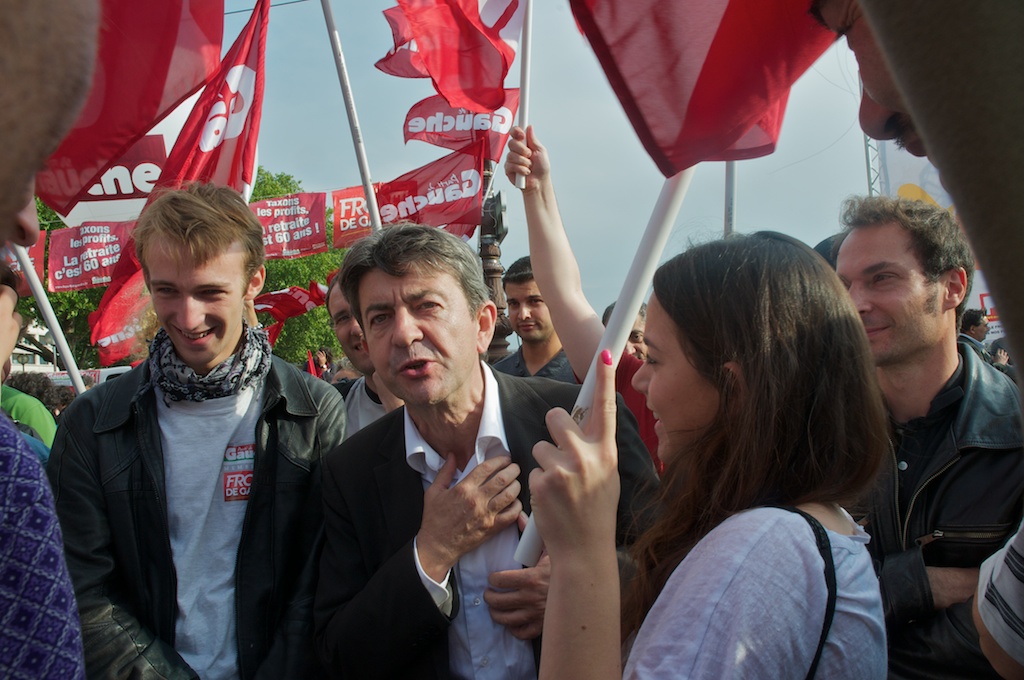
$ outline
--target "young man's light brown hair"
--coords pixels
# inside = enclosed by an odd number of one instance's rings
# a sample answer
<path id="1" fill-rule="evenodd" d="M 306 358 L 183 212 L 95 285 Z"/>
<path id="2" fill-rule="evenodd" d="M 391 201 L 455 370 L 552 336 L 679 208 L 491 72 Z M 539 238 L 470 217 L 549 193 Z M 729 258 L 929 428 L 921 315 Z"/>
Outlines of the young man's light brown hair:
<path id="1" fill-rule="evenodd" d="M 235 243 L 240 243 L 246 252 L 244 280 L 248 281 L 264 264 L 265 258 L 262 226 L 240 194 L 235 190 L 210 184 L 192 183 L 177 189 L 160 190 L 141 214 L 133 234 L 137 256 L 144 272 L 148 273 L 147 263 L 149 255 L 157 242 L 163 241 L 172 246 L 167 250 L 169 255 L 184 260 L 181 264 L 201 265 L 225 252 Z"/>

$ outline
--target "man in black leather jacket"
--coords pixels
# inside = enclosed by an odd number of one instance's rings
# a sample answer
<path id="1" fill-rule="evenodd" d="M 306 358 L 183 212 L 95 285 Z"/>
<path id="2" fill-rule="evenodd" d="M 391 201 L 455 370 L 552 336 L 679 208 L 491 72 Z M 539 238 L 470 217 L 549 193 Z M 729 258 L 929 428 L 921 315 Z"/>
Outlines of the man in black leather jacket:
<path id="1" fill-rule="evenodd" d="M 337 390 L 271 355 L 265 333 L 243 323 L 244 309 L 264 284 L 262 229 L 238 192 L 205 184 L 163 193 L 145 210 L 135 231 L 136 248 L 161 326 L 144 364 L 76 399 L 64 414 L 48 467 L 82 620 L 87 674 L 97 678 L 308 678 L 320 674 L 312 647 L 312 605 L 322 524 L 320 485 L 322 456 L 343 440 L 345 410 Z"/>
<path id="2" fill-rule="evenodd" d="M 971 603 L 981 562 L 1001 545 L 1020 523 L 1024 485 L 1024 463 L 1019 392 L 1012 382 L 969 350 L 957 350 L 957 321 L 969 293 L 974 261 L 963 235 L 950 215 L 935 206 L 883 197 L 848 200 L 842 217 L 847 229 L 837 253 L 837 268 L 864 322 L 893 424 L 893 455 L 866 507 L 866 527 L 880 580 L 889 636 L 889 676 L 895 678 L 997 677 L 981 653 L 971 614 Z"/>

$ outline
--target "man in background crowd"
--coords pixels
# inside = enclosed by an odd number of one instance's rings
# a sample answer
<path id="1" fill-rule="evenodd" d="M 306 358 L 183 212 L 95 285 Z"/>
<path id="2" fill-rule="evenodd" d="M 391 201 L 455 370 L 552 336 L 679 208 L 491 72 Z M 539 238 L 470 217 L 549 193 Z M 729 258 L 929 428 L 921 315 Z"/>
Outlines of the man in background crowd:
<path id="1" fill-rule="evenodd" d="M 1014 368 L 1008 365 L 1009 357 L 1005 349 L 986 346 L 984 341 L 989 333 L 989 320 L 985 310 L 977 309 L 967 309 L 963 315 L 958 341 L 978 353 L 980 357 L 1000 371 L 1008 375 L 1016 382 L 1016 373 Z"/>
<path id="2" fill-rule="evenodd" d="M 950 213 L 930 204 L 877 196 L 848 200 L 841 216 L 846 229 L 837 251 L 837 272 L 848 289 L 863 322 L 894 427 L 892 467 L 884 471 L 867 506 L 866 529 L 871 535 L 870 549 L 878 570 L 888 629 L 890 678 L 991 677 L 995 675 L 981 652 L 971 614 L 971 600 L 978 580 L 978 565 L 1004 542 L 1020 522 L 1024 489 L 1024 447 L 1020 419 L 1020 398 L 1016 386 L 969 348 L 957 344 L 957 327 L 970 290 L 975 260 L 964 236 Z"/>
<path id="3" fill-rule="evenodd" d="M 626 343 L 625 352 L 642 361 L 646 359 L 645 331 L 647 310 L 647 305 L 644 301 L 641 305 Z M 616 303 L 612 302 L 603 312 L 601 321 L 603 326 L 607 327 L 609 321 L 614 310 Z"/>
<path id="4" fill-rule="evenodd" d="M 334 332 L 346 357 L 362 376 L 337 387 L 344 397 L 347 416 L 347 438 L 389 412 L 401 406 L 403 402 L 375 377 L 376 372 L 365 343 L 365 336 L 340 286 L 340 277 L 336 274 L 330 282 L 326 296 L 326 304 Z"/>
<path id="5" fill-rule="evenodd" d="M 514 332 L 520 337 L 521 345 L 515 353 L 496 362 L 493 367 L 501 372 L 522 377 L 545 377 L 576 384 L 572 368 L 552 323 L 550 313 L 534 276 L 530 257 L 526 256 L 515 261 L 504 274 L 502 282 L 508 305 L 508 316 Z"/>

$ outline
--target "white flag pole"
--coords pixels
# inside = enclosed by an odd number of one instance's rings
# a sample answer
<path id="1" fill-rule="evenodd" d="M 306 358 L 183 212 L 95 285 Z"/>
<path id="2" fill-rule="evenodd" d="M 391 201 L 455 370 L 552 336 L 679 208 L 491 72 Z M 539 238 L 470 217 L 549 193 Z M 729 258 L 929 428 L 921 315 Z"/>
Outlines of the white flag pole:
<path id="1" fill-rule="evenodd" d="M 607 325 L 577 398 L 572 415 L 575 421 L 581 424 L 593 404 L 596 375 L 596 363 L 602 351 L 609 350 L 616 363 L 623 351 L 642 301 L 651 282 L 693 176 L 695 167 L 691 167 L 667 179 L 664 184 Z M 514 559 L 526 566 L 535 566 L 542 552 L 543 544 L 532 515 L 521 537 Z"/>
<path id="2" fill-rule="evenodd" d="M 525 130 L 529 124 L 529 109 L 531 60 L 532 16 L 533 0 L 525 0 L 525 4 L 519 54 L 521 67 L 520 78 L 520 91 L 518 115 L 518 126 Z M 516 175 L 515 186 L 520 190 L 525 189 L 526 179 L 525 175 Z"/>
<path id="3" fill-rule="evenodd" d="M 730 236 L 734 231 L 735 226 L 736 184 L 736 161 L 727 161 L 725 165 L 725 195 L 724 218 L 724 236 Z"/>
<path id="4" fill-rule="evenodd" d="M 369 168 L 350 84 L 339 35 L 336 29 L 332 11 L 330 5 L 330 0 L 321 0 L 327 28 L 333 51 L 340 84 L 347 113 L 356 156 L 371 222 L 371 230 L 378 231 L 382 228 L 377 201 L 373 188 Z"/>
<path id="5" fill-rule="evenodd" d="M 62 328 L 59 323 L 40 280 L 33 266 L 27 251 L 23 246 L 11 244 L 19 265 L 36 301 L 36 305 L 46 324 L 63 359 L 77 395 L 85 393 L 85 386 L 80 374 L 77 364 L 71 352 Z"/>

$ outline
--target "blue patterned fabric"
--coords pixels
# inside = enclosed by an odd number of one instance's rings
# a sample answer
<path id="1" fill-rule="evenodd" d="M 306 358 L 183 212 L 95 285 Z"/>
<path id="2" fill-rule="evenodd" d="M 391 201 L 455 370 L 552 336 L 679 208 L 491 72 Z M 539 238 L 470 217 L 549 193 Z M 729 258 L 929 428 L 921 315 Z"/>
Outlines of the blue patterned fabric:
<path id="1" fill-rule="evenodd" d="M 74 592 L 64 557 L 62 537 L 49 484 L 36 457 L 23 442 L 21 434 L 6 417 L 0 416 L 0 677 L 13 680 L 74 679 L 85 678 L 81 632 Z"/>

